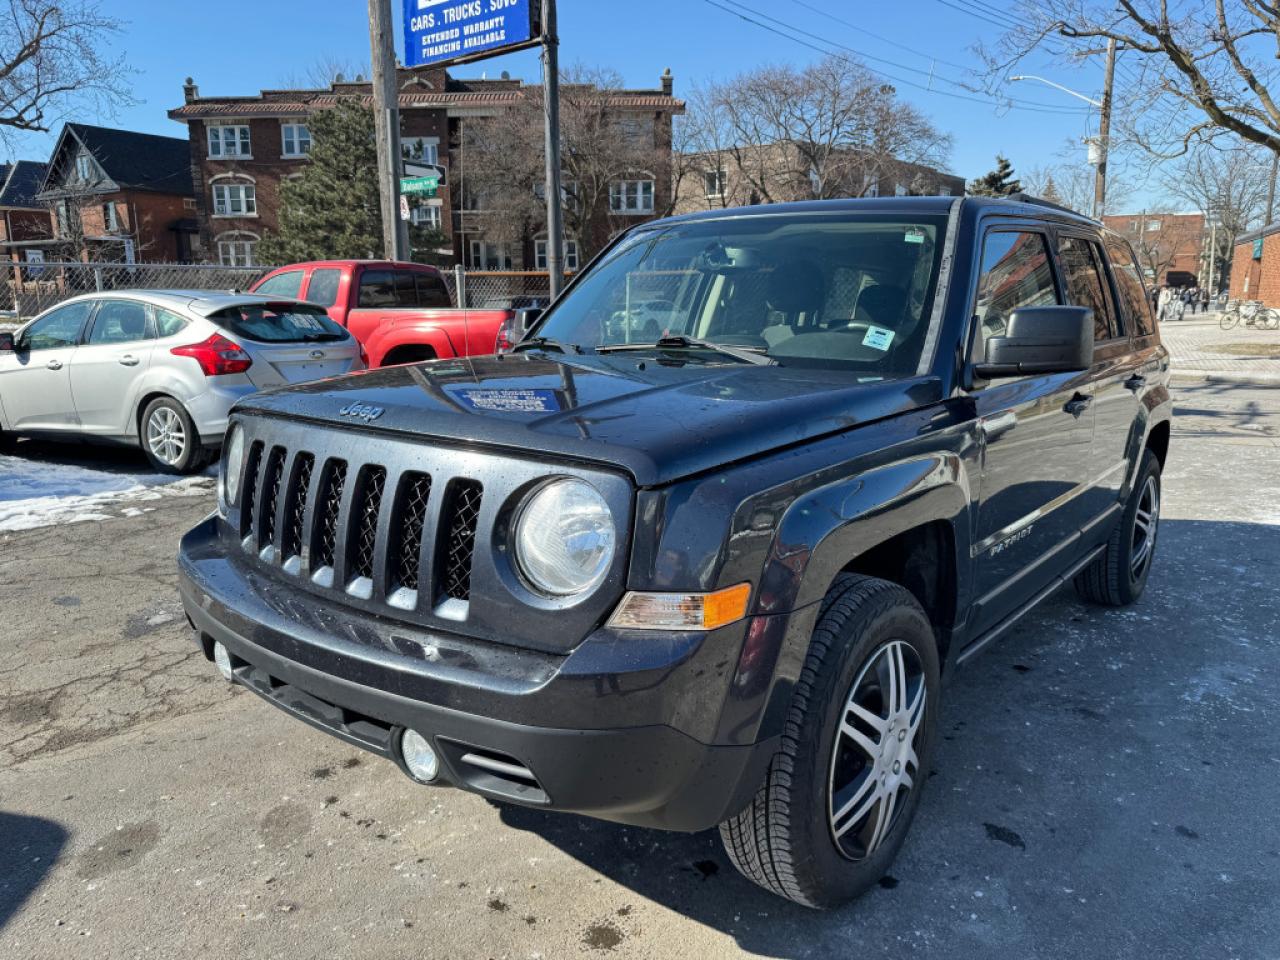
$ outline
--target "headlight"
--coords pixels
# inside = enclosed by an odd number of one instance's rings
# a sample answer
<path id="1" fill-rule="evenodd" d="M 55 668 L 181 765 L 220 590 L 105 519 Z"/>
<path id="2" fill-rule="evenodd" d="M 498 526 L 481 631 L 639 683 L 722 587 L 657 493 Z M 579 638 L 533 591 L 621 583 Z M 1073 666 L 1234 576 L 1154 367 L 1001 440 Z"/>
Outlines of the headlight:
<path id="1" fill-rule="evenodd" d="M 565 479 L 548 483 L 530 496 L 521 508 L 515 524 L 515 555 L 521 574 L 540 592 L 559 597 L 582 594 L 598 586 L 608 572 L 614 553 L 616 537 L 613 519 L 604 498 L 591 486 L 581 480 Z"/>
<path id="2" fill-rule="evenodd" d="M 244 432 L 239 424 L 234 424 L 226 441 L 222 464 L 222 481 L 224 502 L 229 505 L 234 504 L 238 495 L 244 452 Z"/>

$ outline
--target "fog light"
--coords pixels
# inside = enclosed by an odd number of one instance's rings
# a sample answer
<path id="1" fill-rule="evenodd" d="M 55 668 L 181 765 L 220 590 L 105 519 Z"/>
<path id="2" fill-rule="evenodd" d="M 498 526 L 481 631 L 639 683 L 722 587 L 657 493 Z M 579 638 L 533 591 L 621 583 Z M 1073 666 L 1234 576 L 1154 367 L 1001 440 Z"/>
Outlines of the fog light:
<path id="1" fill-rule="evenodd" d="M 230 682 L 234 682 L 234 672 L 230 654 L 226 647 L 220 642 L 215 642 L 213 648 L 213 653 L 214 661 L 219 671 L 226 680 Z"/>
<path id="2" fill-rule="evenodd" d="M 405 766 L 413 777 L 420 782 L 428 783 L 436 779 L 439 769 L 439 760 L 436 752 L 424 736 L 413 730 L 406 730 L 402 736 L 400 747 Z"/>

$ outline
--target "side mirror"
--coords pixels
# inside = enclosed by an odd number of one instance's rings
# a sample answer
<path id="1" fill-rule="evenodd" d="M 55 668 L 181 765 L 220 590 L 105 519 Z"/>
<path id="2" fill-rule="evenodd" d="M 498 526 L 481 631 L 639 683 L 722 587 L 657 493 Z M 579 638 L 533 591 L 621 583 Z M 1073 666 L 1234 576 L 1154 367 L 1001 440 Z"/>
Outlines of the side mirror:
<path id="1" fill-rule="evenodd" d="M 1087 370 L 1093 363 L 1094 331 L 1093 311 L 1089 308 L 1076 306 L 1046 306 L 1018 308 L 1009 317 L 1004 335 L 987 339 L 985 360 L 973 366 L 975 374 L 983 379 Z"/>
<path id="2" fill-rule="evenodd" d="M 5 332 L 0 332 L 0 353 L 9 353 L 16 352 L 16 347 L 14 333 L 7 331 Z"/>
<path id="3" fill-rule="evenodd" d="M 513 332 L 516 340 L 521 339 L 541 317 L 544 309 L 537 307 L 518 308 L 515 312 L 514 328 Z"/>

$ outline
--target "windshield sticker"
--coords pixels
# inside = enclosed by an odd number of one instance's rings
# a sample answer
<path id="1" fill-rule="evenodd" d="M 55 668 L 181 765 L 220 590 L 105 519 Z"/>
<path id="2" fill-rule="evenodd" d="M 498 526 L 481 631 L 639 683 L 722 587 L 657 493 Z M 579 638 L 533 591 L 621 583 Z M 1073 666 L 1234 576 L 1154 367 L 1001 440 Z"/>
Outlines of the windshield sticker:
<path id="1" fill-rule="evenodd" d="M 870 325 L 862 341 L 863 345 L 883 352 L 888 350 L 895 336 L 894 331 Z"/>
<path id="2" fill-rule="evenodd" d="M 482 411 L 541 414 L 557 413 L 563 408 L 556 391 L 549 389 L 466 389 L 458 392 L 456 397 L 473 410 Z"/>
<path id="3" fill-rule="evenodd" d="M 916 228 L 911 228 L 906 230 L 904 237 L 904 242 L 915 244 L 923 244 L 925 240 L 925 233 L 922 229 Z"/>

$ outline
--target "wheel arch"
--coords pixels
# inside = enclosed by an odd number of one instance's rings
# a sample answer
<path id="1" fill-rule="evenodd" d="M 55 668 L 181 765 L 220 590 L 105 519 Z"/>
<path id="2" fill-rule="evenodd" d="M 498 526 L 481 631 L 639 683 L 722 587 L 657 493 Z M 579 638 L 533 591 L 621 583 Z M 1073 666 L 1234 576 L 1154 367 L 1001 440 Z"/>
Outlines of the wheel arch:
<path id="1" fill-rule="evenodd" d="M 1150 449 L 1157 458 L 1163 471 L 1166 465 L 1171 433 L 1171 421 L 1163 420 L 1152 427 L 1148 433 L 1144 449 Z"/>
<path id="2" fill-rule="evenodd" d="M 364 345 L 372 367 L 380 367 L 386 365 L 388 357 L 394 355 L 396 351 L 414 348 L 431 350 L 435 357 L 454 357 L 456 352 L 446 331 L 438 327 L 415 327 L 405 329 L 392 328 L 384 331 L 376 331 Z"/>

